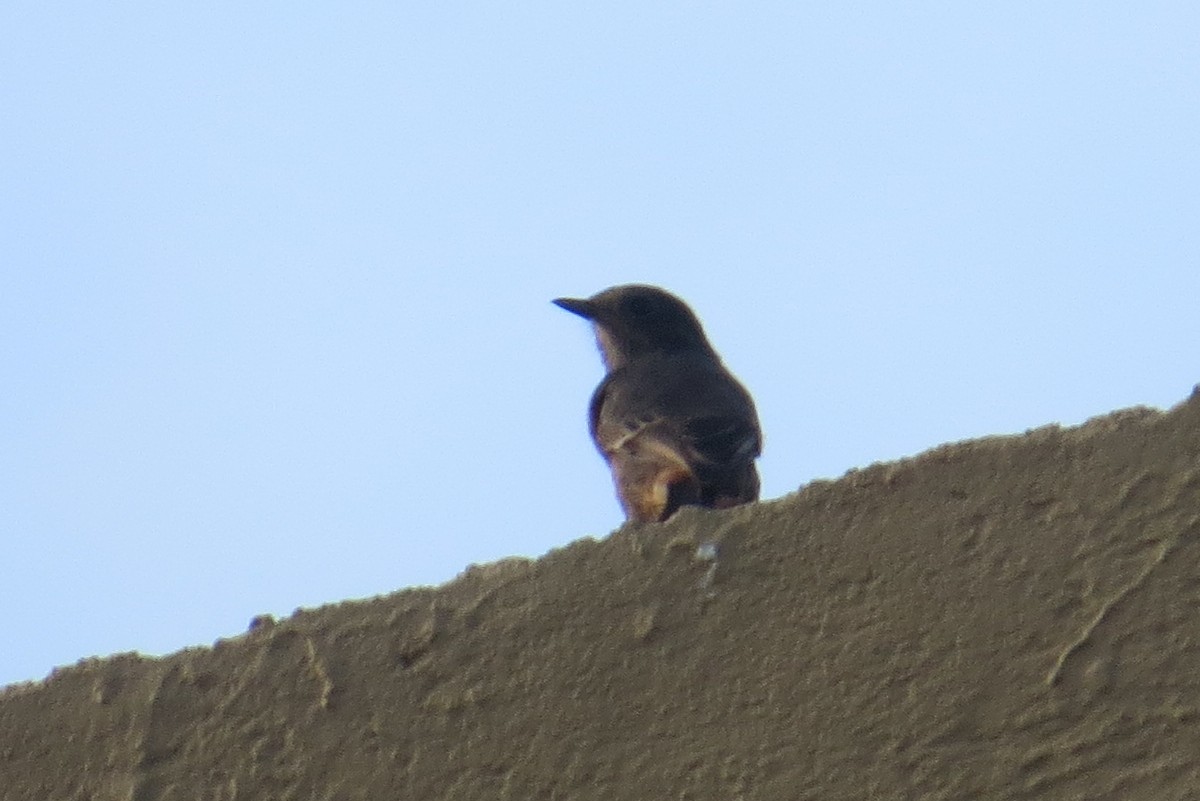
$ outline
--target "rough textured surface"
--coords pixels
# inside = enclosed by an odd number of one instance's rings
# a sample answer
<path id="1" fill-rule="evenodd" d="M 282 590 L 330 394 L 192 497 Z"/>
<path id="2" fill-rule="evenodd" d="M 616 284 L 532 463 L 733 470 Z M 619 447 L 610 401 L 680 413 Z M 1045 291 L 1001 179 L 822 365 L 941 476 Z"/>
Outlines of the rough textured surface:
<path id="1" fill-rule="evenodd" d="M 447 586 L 307 611 L 235 639 L 155 660 L 123 655 L 59 670 L 44 683 L 11 687 L 0 696 L 0 799 L 91 799 L 721 799 L 1200 799 L 1200 394 L 1170 413 L 1126 410 L 1069 430 L 1055 428 L 940 447 L 914 459 L 852 472 L 837 482 L 817 482 L 780 501 L 718 513 L 687 510 L 667 524 L 624 528 L 603 541 L 580 541 L 535 561 L 512 560 L 469 570 Z"/>

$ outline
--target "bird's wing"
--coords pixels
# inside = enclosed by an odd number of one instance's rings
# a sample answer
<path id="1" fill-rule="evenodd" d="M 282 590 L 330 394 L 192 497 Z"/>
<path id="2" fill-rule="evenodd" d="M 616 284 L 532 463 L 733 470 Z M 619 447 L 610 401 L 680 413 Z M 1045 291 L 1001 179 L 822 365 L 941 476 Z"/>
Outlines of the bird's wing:
<path id="1" fill-rule="evenodd" d="M 671 374 L 655 376 L 653 381 L 631 380 L 629 374 L 621 370 L 609 374 L 594 393 L 590 406 L 590 426 L 593 440 L 611 467 L 622 503 L 632 520 L 663 520 L 681 505 L 696 504 L 721 507 L 756 500 L 759 486 L 754 461 L 761 449 L 761 435 L 751 402 L 735 384 L 702 380 L 698 386 L 670 382 Z"/>
<path id="2" fill-rule="evenodd" d="M 589 411 L 590 432 L 602 453 L 611 454 L 640 439 L 650 439 L 669 444 L 689 463 L 729 467 L 753 461 L 761 453 L 761 433 L 751 405 L 727 391 L 708 397 L 704 391 L 691 395 L 684 394 L 665 404 L 642 402 L 626 390 L 627 383 L 621 372 L 613 372 L 603 381 L 592 396 Z"/>
<path id="3" fill-rule="evenodd" d="M 729 466 L 749 463 L 761 453 L 761 437 L 757 424 L 743 415 L 730 413 L 717 413 L 693 417 L 683 424 L 683 437 L 702 464 Z"/>

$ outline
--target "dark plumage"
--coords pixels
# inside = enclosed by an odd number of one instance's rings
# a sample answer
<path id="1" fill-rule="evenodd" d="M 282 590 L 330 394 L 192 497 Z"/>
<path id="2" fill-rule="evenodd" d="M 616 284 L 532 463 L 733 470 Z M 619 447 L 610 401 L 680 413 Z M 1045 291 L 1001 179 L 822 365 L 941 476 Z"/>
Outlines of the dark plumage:
<path id="1" fill-rule="evenodd" d="M 642 522 L 663 521 L 685 504 L 724 508 L 758 500 L 759 480 L 754 461 L 761 451 L 762 436 L 751 396 L 726 369 L 708 341 L 696 316 L 682 300 L 656 286 L 624 285 L 607 289 L 587 299 L 559 298 L 554 303 L 593 322 L 607 374 L 592 396 L 589 415 L 591 436 L 612 470 L 617 494 L 628 519 Z"/>

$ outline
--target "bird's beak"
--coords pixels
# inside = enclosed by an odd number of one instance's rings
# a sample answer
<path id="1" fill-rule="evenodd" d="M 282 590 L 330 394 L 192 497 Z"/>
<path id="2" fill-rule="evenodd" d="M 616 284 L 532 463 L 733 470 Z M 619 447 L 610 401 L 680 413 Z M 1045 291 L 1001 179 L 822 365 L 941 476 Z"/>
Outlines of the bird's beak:
<path id="1" fill-rule="evenodd" d="M 586 299 L 564 298 L 553 299 L 554 304 L 570 312 L 590 320 L 594 319 L 596 310 L 595 305 L 592 301 Z"/>

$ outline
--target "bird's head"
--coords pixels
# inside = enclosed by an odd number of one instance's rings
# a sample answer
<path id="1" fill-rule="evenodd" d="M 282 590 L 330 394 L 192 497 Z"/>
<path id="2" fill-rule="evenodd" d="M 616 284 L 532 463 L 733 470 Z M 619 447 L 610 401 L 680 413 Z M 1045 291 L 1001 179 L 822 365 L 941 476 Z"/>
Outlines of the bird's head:
<path id="1" fill-rule="evenodd" d="M 715 356 L 697 317 L 681 299 L 657 287 L 632 284 L 612 287 L 586 299 L 560 298 L 552 301 L 557 305 L 592 322 L 606 367 L 610 372 L 632 359 L 655 353 L 673 353 L 699 350 Z"/>

